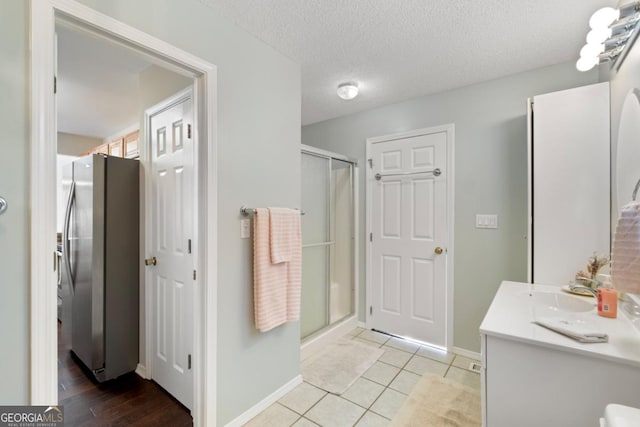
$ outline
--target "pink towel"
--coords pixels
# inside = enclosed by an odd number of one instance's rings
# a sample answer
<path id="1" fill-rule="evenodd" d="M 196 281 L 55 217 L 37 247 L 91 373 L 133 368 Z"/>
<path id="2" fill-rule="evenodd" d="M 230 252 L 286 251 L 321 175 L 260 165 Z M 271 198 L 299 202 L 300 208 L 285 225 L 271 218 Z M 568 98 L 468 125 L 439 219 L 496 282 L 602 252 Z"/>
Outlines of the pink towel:
<path id="1" fill-rule="evenodd" d="M 612 283 L 615 288 L 621 291 L 636 294 L 640 294 L 640 203 L 636 202 L 631 202 L 623 207 L 620 214 L 616 228 L 613 244 L 612 253 Z"/>
<path id="2" fill-rule="evenodd" d="M 293 227 L 294 233 L 293 240 L 298 242 L 290 247 L 290 262 L 271 263 L 271 257 L 270 214 L 267 208 L 257 208 L 254 217 L 254 305 L 256 326 L 260 331 L 265 332 L 286 322 L 299 320 L 300 312 L 301 286 L 301 256 L 300 221 L 298 213 L 297 220 L 297 227 Z"/>
<path id="3" fill-rule="evenodd" d="M 270 218 L 270 239 L 271 261 L 274 264 L 291 261 L 295 247 L 300 245 L 300 213 L 296 210 L 285 208 L 278 208 L 268 207 Z"/>

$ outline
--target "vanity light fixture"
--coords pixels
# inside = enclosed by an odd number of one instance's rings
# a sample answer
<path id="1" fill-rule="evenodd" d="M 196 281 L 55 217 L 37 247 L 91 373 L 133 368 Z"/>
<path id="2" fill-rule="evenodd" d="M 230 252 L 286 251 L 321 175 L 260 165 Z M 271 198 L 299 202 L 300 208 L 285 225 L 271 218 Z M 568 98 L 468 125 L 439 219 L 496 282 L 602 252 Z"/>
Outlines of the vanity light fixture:
<path id="1" fill-rule="evenodd" d="M 638 22 L 640 22 L 640 1 L 634 1 L 631 3 L 623 6 L 618 9 L 607 7 L 600 9 L 593 14 L 589 22 L 591 28 L 586 38 L 587 44 L 580 50 L 580 57 L 575 66 L 580 71 L 588 71 L 598 64 L 609 61 L 615 61 L 638 28 Z"/>
<path id="2" fill-rule="evenodd" d="M 351 82 L 346 82 L 348 83 L 343 83 L 338 86 L 337 90 L 337 94 L 341 99 L 345 100 L 349 100 L 353 99 L 358 95 L 359 89 L 357 83 Z"/>

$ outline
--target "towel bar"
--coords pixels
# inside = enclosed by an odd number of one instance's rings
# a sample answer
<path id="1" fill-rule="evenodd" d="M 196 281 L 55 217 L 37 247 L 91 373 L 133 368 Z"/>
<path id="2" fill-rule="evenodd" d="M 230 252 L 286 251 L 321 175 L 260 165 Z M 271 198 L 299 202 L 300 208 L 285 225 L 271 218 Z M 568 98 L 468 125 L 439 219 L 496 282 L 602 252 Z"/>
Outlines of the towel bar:
<path id="1" fill-rule="evenodd" d="M 640 179 L 639 179 L 636 184 L 633 191 L 632 196 L 632 200 L 635 201 L 636 201 L 636 197 L 639 189 L 640 187 Z"/>
<path id="2" fill-rule="evenodd" d="M 240 213 L 244 216 L 248 216 L 256 213 L 256 209 L 243 206 L 240 209 Z M 300 214 L 305 216 L 305 212 L 301 212 Z M 295 208 L 293 209 L 297 210 L 299 209 Z"/>

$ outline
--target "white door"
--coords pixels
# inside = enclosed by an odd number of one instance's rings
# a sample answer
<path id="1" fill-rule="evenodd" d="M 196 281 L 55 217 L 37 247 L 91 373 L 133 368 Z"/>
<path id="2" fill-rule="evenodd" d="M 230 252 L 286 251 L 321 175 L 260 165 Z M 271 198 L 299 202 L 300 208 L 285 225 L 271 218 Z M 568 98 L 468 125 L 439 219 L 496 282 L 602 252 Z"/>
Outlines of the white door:
<path id="1" fill-rule="evenodd" d="M 450 128 L 437 128 L 404 136 L 378 140 L 370 144 L 371 171 L 369 175 L 370 197 L 370 274 L 371 291 L 370 324 L 374 329 L 443 347 L 447 345 L 448 302 L 447 249 L 449 242 L 449 221 L 453 221 L 448 210 L 448 146 Z"/>
<path id="2" fill-rule="evenodd" d="M 191 242 L 193 230 L 193 192 L 194 180 L 193 171 L 194 153 L 191 132 L 193 111 L 191 93 L 150 116 L 149 139 L 151 146 L 151 183 L 152 191 L 151 206 L 146 207 L 151 212 L 151 238 L 152 246 L 147 256 L 156 258 L 157 265 L 150 267 L 152 288 L 152 378 L 190 410 L 193 406 L 193 372 L 192 368 L 194 311 L 193 302 L 195 281 Z"/>

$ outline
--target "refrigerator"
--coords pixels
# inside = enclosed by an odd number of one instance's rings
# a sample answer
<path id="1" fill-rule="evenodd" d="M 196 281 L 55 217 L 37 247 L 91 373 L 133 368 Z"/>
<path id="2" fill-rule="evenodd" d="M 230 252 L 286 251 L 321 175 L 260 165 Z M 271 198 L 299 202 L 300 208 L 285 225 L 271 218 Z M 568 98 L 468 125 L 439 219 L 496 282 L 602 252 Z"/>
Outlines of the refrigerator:
<path id="1" fill-rule="evenodd" d="M 139 163 L 135 160 L 96 154 L 77 159 L 64 170 L 62 188 L 66 187 L 66 206 L 62 245 L 63 262 L 65 269 L 64 279 L 68 298 L 62 302 L 63 318 L 63 331 L 70 325 L 71 351 L 100 383 L 136 369 L 139 358 Z"/>

